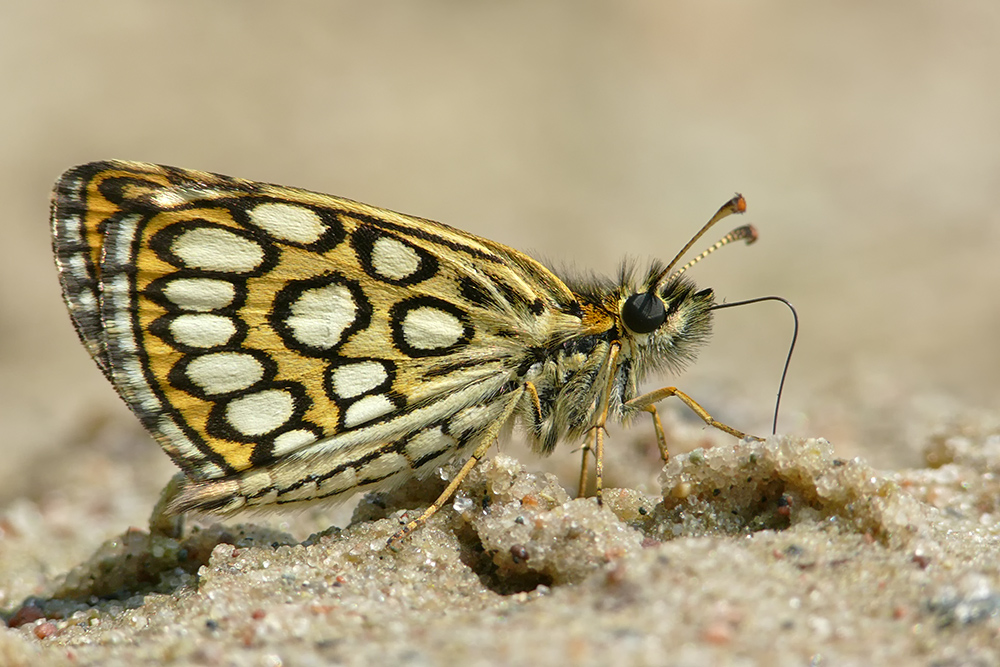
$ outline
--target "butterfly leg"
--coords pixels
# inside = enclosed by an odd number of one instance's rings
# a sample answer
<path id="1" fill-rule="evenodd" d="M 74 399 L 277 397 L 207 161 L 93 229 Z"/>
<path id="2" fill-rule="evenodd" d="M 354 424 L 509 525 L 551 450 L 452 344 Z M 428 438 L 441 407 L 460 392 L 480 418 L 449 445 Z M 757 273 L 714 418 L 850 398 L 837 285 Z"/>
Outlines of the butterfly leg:
<path id="1" fill-rule="evenodd" d="M 585 497 L 589 480 L 588 456 L 594 449 L 594 440 L 596 436 L 596 430 L 592 429 L 587 434 L 586 439 L 581 447 L 582 457 L 577 498 Z"/>
<path id="2" fill-rule="evenodd" d="M 595 437 L 595 495 L 599 506 L 603 504 L 602 496 L 603 486 L 603 471 L 604 437 L 605 429 L 603 423 L 594 429 Z"/>
<path id="3" fill-rule="evenodd" d="M 658 446 L 661 454 L 661 458 L 665 464 L 669 459 L 669 453 L 662 423 L 655 405 L 649 405 L 642 409 L 651 414 Z"/>
<path id="4" fill-rule="evenodd" d="M 387 545 L 391 550 L 396 551 L 400 548 L 400 542 L 429 520 L 451 497 L 468 474 L 485 455 L 491 445 L 495 442 L 502 427 L 507 422 L 525 391 L 534 391 L 534 386 L 529 390 L 523 385 L 516 395 L 512 395 L 507 408 L 501 417 L 495 421 L 483 435 L 482 440 L 469 458 L 434 502 L 417 518 L 408 522 L 404 527 L 389 538 Z"/>
<path id="5" fill-rule="evenodd" d="M 763 439 L 743 432 L 715 420 L 707 411 L 688 395 L 675 387 L 666 387 L 635 398 L 624 404 L 626 408 L 646 411 L 652 413 L 654 417 L 654 427 L 657 427 L 657 438 L 664 461 L 668 458 L 665 439 L 662 434 L 662 425 L 654 408 L 654 404 L 666 398 L 673 396 L 678 398 L 701 418 L 706 424 L 733 436 L 739 439 L 749 438 L 760 441 Z"/>
<path id="6" fill-rule="evenodd" d="M 391 550 L 398 550 L 400 542 L 425 523 L 449 500 L 463 480 L 487 452 L 494 440 L 490 439 L 480 444 L 436 500 L 417 518 L 409 522 L 389 539 L 388 545 Z"/>
<path id="7" fill-rule="evenodd" d="M 605 427 L 609 411 L 610 398 L 614 386 L 617 368 L 617 357 L 621 346 L 617 343 L 613 343 L 609 348 L 607 366 L 610 369 L 607 388 L 604 397 L 604 404 L 596 424 L 592 427 L 595 461 L 595 494 L 598 504 L 602 506 L 604 443 Z M 581 477 L 585 474 L 581 471 Z"/>

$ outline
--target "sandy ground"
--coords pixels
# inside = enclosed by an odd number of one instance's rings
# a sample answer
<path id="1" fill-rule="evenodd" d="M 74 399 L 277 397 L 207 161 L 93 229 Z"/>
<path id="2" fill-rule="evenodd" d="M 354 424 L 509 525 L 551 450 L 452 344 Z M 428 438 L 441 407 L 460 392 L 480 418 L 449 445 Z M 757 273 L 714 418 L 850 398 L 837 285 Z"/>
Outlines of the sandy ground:
<path id="1" fill-rule="evenodd" d="M 113 0 L 77 6 L 49 1 L 0 6 L 0 170 L 5 258 L 0 267 L 0 611 L 0 664 L 514 664 L 596 664 L 624 658 L 633 664 L 884 664 L 897 663 L 992 664 L 1000 662 L 1000 581 L 996 475 L 1000 473 L 999 214 L 995 197 L 1000 188 L 1000 12 L 992 2 L 805 5 L 773 2 L 331 3 L 130 3 Z M 570 442 L 548 460 L 532 456 L 514 438 L 501 446 L 502 457 L 470 480 L 463 497 L 396 554 L 380 548 L 406 508 L 420 507 L 434 488 L 364 503 L 351 527 L 351 506 L 203 528 L 178 543 L 151 541 L 140 529 L 173 467 L 140 429 L 78 343 L 61 301 L 48 243 L 48 192 L 57 175 L 74 164 L 108 157 L 158 162 L 316 189 L 446 222 L 561 264 L 610 274 L 625 256 L 669 258 L 734 190 L 745 194 L 761 241 L 722 250 L 691 273 L 728 300 L 778 293 L 795 303 L 803 324 L 777 430 L 786 436 L 755 447 L 708 433 L 679 406 L 664 406 L 676 453 L 714 444 L 661 469 L 647 424 L 610 433 L 608 509 L 569 499 L 578 459 Z M 713 341 L 677 383 L 728 424 L 766 434 L 791 323 L 786 310 L 769 305 L 720 312 Z"/>

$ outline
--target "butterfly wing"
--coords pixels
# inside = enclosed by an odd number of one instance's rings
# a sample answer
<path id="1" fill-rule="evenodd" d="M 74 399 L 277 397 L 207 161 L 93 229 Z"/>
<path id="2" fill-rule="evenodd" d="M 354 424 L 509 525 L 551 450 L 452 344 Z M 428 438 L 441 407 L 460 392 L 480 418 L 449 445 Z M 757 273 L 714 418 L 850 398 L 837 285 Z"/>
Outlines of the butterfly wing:
<path id="1" fill-rule="evenodd" d="M 71 169 L 56 183 L 52 211 L 54 249 L 64 296 L 83 344 L 133 411 L 192 482 L 182 509 L 231 510 L 245 504 L 298 502 L 391 485 L 434 468 L 496 433 L 496 423 L 507 421 L 522 393 L 517 379 L 559 331 L 579 330 L 582 315 L 576 297 L 560 280 L 533 259 L 504 246 L 437 223 L 326 195 L 195 171 L 132 162 L 98 162 Z"/>

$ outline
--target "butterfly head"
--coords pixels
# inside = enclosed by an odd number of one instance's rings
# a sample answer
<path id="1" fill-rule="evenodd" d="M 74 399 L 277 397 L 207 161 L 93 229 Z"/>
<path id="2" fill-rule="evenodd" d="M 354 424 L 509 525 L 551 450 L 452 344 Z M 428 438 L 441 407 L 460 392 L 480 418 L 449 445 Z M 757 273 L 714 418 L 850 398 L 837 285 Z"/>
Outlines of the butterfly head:
<path id="1" fill-rule="evenodd" d="M 621 297 L 619 301 L 619 318 L 622 337 L 628 341 L 631 355 L 640 367 L 665 365 L 677 369 L 693 359 L 699 346 L 710 337 L 712 317 L 711 309 L 714 304 L 714 292 L 710 289 L 699 290 L 694 283 L 686 278 L 677 277 L 658 287 L 653 285 Z"/>

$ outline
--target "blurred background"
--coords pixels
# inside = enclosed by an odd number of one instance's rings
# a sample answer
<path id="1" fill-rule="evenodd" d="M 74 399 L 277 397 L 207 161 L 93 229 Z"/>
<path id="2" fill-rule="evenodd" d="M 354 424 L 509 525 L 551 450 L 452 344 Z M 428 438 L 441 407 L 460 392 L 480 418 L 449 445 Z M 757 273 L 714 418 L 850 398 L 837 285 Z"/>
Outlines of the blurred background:
<path id="1" fill-rule="evenodd" d="M 46 506 L 72 501 L 74 485 L 93 485 L 93 511 L 127 505 L 140 523 L 173 467 L 143 433 L 80 346 L 63 306 L 51 257 L 48 222 L 48 190 L 62 171 L 79 162 L 115 158 L 163 163 L 318 190 L 433 219 L 506 243 L 556 265 L 612 274 L 623 257 L 669 259 L 735 190 L 744 194 L 761 237 L 757 245 L 728 247 L 690 272 L 727 301 L 777 293 L 795 303 L 803 325 L 785 392 L 779 432 L 828 437 L 844 457 L 860 455 L 885 468 L 921 465 L 920 447 L 939 422 L 996 406 L 1000 393 L 1000 206 L 1000 6 L 989 0 L 821 3 L 645 0 L 534 2 L 125 2 L 64 3 L 47 0 L 0 6 L 0 193 L 3 260 L 0 267 L 0 507 L 27 497 Z M 648 388 L 676 383 L 726 423 L 761 434 L 769 431 L 774 396 L 792 327 L 788 311 L 770 304 L 719 312 L 714 340 L 684 376 L 657 378 Z M 653 456 L 640 473 L 654 480 L 658 467 L 645 420 L 608 444 L 610 483 L 630 483 L 630 441 Z M 674 432 L 701 428 L 680 405 L 664 407 Z M 567 445 L 554 456 L 555 467 L 574 468 L 577 457 Z"/>

